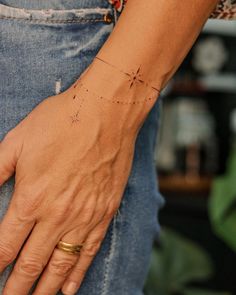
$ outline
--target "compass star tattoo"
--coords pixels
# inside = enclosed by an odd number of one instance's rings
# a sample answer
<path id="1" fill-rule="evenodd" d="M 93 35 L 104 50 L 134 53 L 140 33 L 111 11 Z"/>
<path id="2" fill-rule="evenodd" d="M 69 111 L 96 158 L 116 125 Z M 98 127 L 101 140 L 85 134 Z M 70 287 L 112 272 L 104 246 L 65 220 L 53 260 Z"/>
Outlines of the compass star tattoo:
<path id="1" fill-rule="evenodd" d="M 80 117 L 79 116 L 79 111 L 77 111 L 74 115 L 70 116 L 71 118 L 71 123 L 74 123 L 79 122 Z"/>
<path id="2" fill-rule="evenodd" d="M 136 72 L 132 71 L 131 73 L 124 73 L 129 76 L 129 80 L 127 80 L 131 83 L 130 84 L 129 88 L 132 88 L 133 85 L 138 82 L 144 83 L 144 80 L 141 79 L 141 75 L 140 70 L 141 70 L 141 66 L 140 65 Z"/>
<path id="3" fill-rule="evenodd" d="M 150 83 L 140 78 L 142 77 L 141 70 L 141 66 L 139 66 L 137 70 L 130 73 L 124 72 L 123 70 L 119 69 L 115 66 L 111 64 L 106 61 L 105 61 L 97 56 L 95 56 L 96 59 L 101 61 L 106 64 L 107 64 L 112 67 L 118 70 L 123 73 L 127 76 L 129 76 L 129 78 L 128 82 L 130 82 L 129 88 L 130 90 L 133 86 L 133 85 L 137 84 L 137 82 L 143 83 L 146 87 L 150 87 L 155 90 L 159 93 L 160 91 L 155 87 L 151 85 L 150 84 Z"/>

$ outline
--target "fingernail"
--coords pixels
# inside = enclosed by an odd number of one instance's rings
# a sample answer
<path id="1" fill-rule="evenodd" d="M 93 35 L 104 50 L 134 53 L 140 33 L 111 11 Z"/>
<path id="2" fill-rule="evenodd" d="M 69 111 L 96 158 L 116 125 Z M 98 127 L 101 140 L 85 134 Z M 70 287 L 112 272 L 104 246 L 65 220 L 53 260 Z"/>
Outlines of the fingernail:
<path id="1" fill-rule="evenodd" d="M 63 293 L 66 295 L 74 295 L 76 292 L 78 288 L 77 283 L 73 282 L 68 282 L 64 288 L 63 289 Z"/>

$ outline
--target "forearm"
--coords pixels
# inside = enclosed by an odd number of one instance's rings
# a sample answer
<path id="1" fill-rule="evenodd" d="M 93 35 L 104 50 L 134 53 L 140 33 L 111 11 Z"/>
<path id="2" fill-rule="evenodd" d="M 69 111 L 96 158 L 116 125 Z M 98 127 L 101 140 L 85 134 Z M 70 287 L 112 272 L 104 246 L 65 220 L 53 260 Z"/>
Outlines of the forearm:
<path id="1" fill-rule="evenodd" d="M 82 77 L 82 83 L 87 90 L 94 94 L 95 97 L 99 99 L 103 106 L 102 116 L 110 118 L 109 121 L 114 121 L 125 126 L 123 129 L 138 131 L 143 122 L 159 95 L 160 90 L 164 87 L 179 66 L 199 34 L 203 25 L 211 13 L 217 3 L 217 0 L 157 0 L 129 0 L 113 31 L 100 50 L 88 69 L 89 74 Z M 136 71 L 140 68 L 138 79 L 132 84 L 132 75 L 126 75 Z M 90 108 L 95 107 L 92 103 Z"/>
<path id="2" fill-rule="evenodd" d="M 126 72 L 132 72 L 140 66 L 142 71 L 142 75 L 143 79 L 148 80 L 159 89 L 162 89 L 179 66 L 199 34 L 203 25 L 216 5 L 219 0 L 183 0 L 179 1 L 175 0 L 150 0 L 146 1 L 140 0 L 129 0 L 124 9 L 113 31 L 97 55 L 99 57 L 105 60 Z"/>

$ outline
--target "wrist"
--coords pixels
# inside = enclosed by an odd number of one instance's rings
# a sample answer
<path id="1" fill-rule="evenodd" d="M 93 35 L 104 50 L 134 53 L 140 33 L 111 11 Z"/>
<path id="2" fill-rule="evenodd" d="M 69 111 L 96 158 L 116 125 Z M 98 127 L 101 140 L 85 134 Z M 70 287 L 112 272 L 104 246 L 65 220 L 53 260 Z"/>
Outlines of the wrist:
<path id="1" fill-rule="evenodd" d="M 99 57 L 95 57 L 93 61 L 88 68 L 86 78 L 83 74 L 83 79 L 79 79 L 78 82 L 82 82 L 83 85 L 88 88 L 93 90 L 96 94 L 104 98 L 104 100 L 110 101 L 114 103 L 121 104 L 144 104 L 151 101 L 155 102 L 159 95 L 159 89 L 153 85 L 151 85 L 150 81 L 144 79 L 141 67 L 128 71 L 125 69 L 120 69 L 113 65 L 105 61 L 100 59 Z"/>
<path id="2" fill-rule="evenodd" d="M 77 98 L 77 96 L 83 99 L 83 110 L 84 116 L 91 116 L 89 120 L 93 120 L 99 122 L 106 130 L 106 132 L 115 133 L 119 133 L 124 135 L 131 134 L 136 135 L 147 115 L 158 97 L 157 91 L 152 89 L 151 87 L 145 87 L 142 85 L 135 85 L 131 88 L 129 88 L 129 81 L 127 80 L 127 76 L 108 65 L 105 64 L 95 59 L 86 70 L 74 84 L 71 88 Z"/>

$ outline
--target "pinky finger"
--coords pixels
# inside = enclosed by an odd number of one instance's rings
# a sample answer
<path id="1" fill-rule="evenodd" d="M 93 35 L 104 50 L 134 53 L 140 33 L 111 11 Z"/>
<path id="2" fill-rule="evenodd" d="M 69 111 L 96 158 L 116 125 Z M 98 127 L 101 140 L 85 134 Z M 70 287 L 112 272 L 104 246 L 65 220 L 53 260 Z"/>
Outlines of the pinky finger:
<path id="1" fill-rule="evenodd" d="M 79 259 L 77 263 L 74 267 L 72 271 L 69 276 L 64 283 L 62 289 L 63 294 L 68 295 L 74 295 L 78 290 L 85 276 L 88 269 L 100 248 L 102 242 L 104 238 L 109 225 L 109 222 L 106 221 L 99 224 L 92 230 L 86 240 L 82 249 L 81 248 L 81 253 Z"/>

